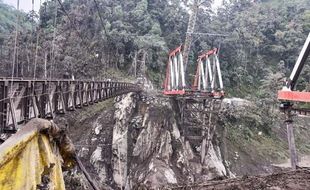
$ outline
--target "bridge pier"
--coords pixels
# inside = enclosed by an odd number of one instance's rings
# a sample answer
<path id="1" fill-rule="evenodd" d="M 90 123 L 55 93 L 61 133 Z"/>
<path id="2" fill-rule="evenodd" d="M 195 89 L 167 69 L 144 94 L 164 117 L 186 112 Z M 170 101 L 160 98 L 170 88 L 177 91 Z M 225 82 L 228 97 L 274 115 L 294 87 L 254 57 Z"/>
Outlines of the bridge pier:
<path id="1" fill-rule="evenodd" d="M 215 129 L 217 118 L 214 113 L 220 111 L 221 99 L 205 98 L 182 97 L 177 99 L 180 112 L 180 119 L 182 128 L 181 130 L 182 134 L 185 138 L 185 141 L 188 141 L 194 150 L 200 157 L 200 162 L 203 163 L 207 152 L 209 147 L 212 142 L 213 135 L 215 131 Z"/>
<path id="2" fill-rule="evenodd" d="M 298 164 L 298 160 L 296 148 L 295 142 L 294 131 L 293 124 L 293 120 L 291 110 L 288 110 L 286 114 L 287 119 L 286 117 L 285 123 L 287 128 L 287 134 L 289 149 L 291 165 L 291 168 L 295 171 Z"/>

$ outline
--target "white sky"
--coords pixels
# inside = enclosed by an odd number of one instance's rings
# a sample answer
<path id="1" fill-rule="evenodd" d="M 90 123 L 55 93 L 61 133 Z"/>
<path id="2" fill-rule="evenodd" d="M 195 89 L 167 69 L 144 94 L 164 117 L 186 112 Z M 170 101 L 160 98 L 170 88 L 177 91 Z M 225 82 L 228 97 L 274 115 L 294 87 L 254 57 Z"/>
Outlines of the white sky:
<path id="1" fill-rule="evenodd" d="M 31 9 L 32 11 L 32 0 L 20 0 L 20 9 L 24 10 L 26 12 L 30 11 Z M 40 1 L 41 1 L 41 3 L 45 1 L 44 0 L 38 0 L 34 0 L 34 10 L 37 11 L 38 11 L 40 7 Z M 17 6 L 17 0 L 3 0 L 4 3 L 11 5 L 15 7 Z M 212 7 L 215 9 L 216 9 L 220 6 L 222 5 L 223 0 L 214 0 L 214 3 Z"/>
<path id="2" fill-rule="evenodd" d="M 30 11 L 31 9 L 32 11 L 32 0 L 19 0 L 20 2 L 19 7 L 20 9 L 25 11 L 26 12 Z M 17 0 L 1 0 L 5 3 L 13 6 L 16 8 L 17 6 Z M 44 0 L 38 0 L 34 0 L 34 10 L 37 11 L 38 11 L 40 7 L 40 1 L 41 1 L 41 3 L 45 1 Z"/>
<path id="3" fill-rule="evenodd" d="M 217 9 L 218 8 L 222 5 L 223 1 L 224 0 L 214 0 L 214 2 L 212 6 L 213 9 Z"/>

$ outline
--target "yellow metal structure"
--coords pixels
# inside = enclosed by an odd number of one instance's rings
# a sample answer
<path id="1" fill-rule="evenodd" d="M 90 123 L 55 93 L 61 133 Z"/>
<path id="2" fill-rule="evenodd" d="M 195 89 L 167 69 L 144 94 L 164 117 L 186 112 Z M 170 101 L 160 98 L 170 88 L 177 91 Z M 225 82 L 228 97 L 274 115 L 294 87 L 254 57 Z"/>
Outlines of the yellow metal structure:
<path id="1" fill-rule="evenodd" d="M 19 131 L 13 135 L 0 146 L 0 190 L 35 190 L 39 189 L 60 190 L 64 190 L 65 188 L 62 171 L 63 160 L 58 146 L 52 134 L 60 130 L 50 122 L 42 119 L 35 119 L 31 121 Z"/>

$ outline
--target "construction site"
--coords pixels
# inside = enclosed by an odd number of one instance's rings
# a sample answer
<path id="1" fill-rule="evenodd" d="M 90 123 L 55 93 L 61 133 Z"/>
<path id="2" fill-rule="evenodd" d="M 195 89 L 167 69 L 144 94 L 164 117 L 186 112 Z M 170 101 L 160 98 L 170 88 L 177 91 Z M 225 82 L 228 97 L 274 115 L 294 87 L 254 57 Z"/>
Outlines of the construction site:
<path id="1" fill-rule="evenodd" d="M 189 0 L 165 0 L 161 1 L 131 0 L 124 2 L 120 0 L 52 0 L 40 1 L 0 0 L 0 151 L 0 190 L 28 190 L 141 189 L 203 189 L 234 190 L 310 190 L 310 105 L 310 24 L 310 2 L 303 0 L 294 1 L 270 0 Z"/>

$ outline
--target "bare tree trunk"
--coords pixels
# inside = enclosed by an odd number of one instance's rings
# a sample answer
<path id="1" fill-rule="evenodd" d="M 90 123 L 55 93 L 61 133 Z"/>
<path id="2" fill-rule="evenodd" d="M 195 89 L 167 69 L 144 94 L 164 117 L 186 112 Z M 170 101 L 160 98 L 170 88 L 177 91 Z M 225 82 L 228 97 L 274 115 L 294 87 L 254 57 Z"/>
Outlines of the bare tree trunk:
<path id="1" fill-rule="evenodd" d="M 29 54 L 28 47 L 26 44 L 26 50 L 27 64 L 27 72 L 29 75 L 30 69 L 30 59 Z"/>
<path id="2" fill-rule="evenodd" d="M 140 67 L 141 71 L 141 75 L 144 77 L 145 77 L 146 71 L 146 61 L 147 51 L 143 49 L 142 51 L 142 55 L 141 68 Z"/>
<path id="3" fill-rule="evenodd" d="M 136 50 L 134 53 L 134 56 L 132 61 L 131 68 L 129 70 L 128 74 L 133 74 L 135 78 L 137 75 L 137 54 L 138 54 Z"/>
<path id="4" fill-rule="evenodd" d="M 19 77 L 19 72 L 20 68 L 18 67 L 20 67 L 19 58 L 19 49 L 17 44 L 16 53 L 16 77 Z"/>
<path id="5" fill-rule="evenodd" d="M 45 50 L 45 55 L 44 68 L 44 77 L 46 80 L 47 76 L 47 53 Z"/>
<path id="6" fill-rule="evenodd" d="M 22 61 L 21 64 L 21 77 L 24 77 L 24 61 Z"/>

